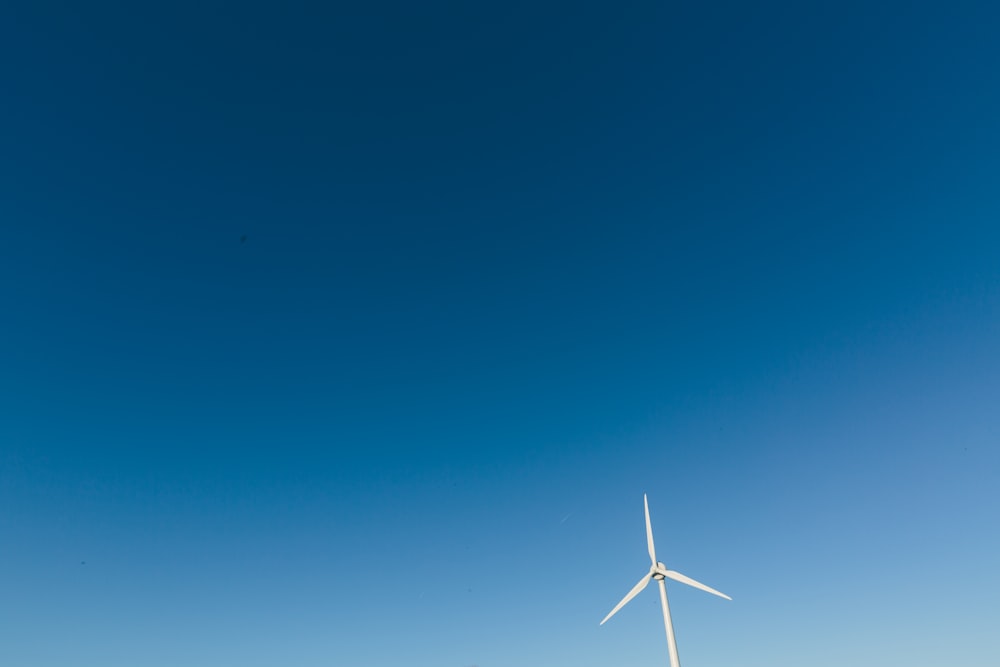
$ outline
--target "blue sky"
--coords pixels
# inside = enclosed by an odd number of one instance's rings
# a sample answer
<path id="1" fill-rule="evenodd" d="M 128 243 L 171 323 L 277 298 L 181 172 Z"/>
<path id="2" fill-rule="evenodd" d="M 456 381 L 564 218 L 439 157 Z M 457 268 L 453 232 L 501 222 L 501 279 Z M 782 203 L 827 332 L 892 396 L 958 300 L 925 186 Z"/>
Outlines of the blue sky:
<path id="1" fill-rule="evenodd" d="M 666 648 L 656 594 L 649 589 L 602 628 L 597 623 L 646 570 L 641 494 L 648 493 L 659 555 L 669 565 L 733 596 L 732 603 L 675 585 L 669 589 L 683 665 L 994 665 L 1000 512 L 1000 93 L 993 3 L 843 3 L 823 8 L 795 3 L 494 3 L 241 4 L 175 3 L 7 4 L 0 15 L 0 663 L 33 667 L 340 665 L 438 667 L 665 665 Z"/>

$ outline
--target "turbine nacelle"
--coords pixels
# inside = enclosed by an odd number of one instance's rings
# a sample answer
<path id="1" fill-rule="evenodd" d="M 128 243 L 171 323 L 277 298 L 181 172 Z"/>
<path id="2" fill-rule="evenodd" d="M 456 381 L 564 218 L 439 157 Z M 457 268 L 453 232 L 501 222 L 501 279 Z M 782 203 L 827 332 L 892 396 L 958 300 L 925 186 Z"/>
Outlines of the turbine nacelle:
<path id="1" fill-rule="evenodd" d="M 663 580 L 668 576 L 667 571 L 665 565 L 661 562 L 657 562 L 655 565 L 651 566 L 650 572 L 653 579 L 658 581 Z"/>

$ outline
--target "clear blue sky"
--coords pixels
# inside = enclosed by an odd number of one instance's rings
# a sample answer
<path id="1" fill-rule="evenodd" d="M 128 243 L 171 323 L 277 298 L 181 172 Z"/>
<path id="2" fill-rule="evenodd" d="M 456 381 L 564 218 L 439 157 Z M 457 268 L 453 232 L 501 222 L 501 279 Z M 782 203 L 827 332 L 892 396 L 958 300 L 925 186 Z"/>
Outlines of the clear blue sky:
<path id="1" fill-rule="evenodd" d="M 432 2 L 353 3 L 4 3 L 0 22 L 0 663 L 18 667 L 456 667 L 666 665 L 666 649 L 655 591 L 647 591 L 602 628 L 597 623 L 646 570 L 641 494 L 648 493 L 660 554 L 667 564 L 733 596 L 732 603 L 675 585 L 670 592 L 684 666 L 996 666 L 1000 547 L 1000 19 L 994 3 L 646 3 Z"/>

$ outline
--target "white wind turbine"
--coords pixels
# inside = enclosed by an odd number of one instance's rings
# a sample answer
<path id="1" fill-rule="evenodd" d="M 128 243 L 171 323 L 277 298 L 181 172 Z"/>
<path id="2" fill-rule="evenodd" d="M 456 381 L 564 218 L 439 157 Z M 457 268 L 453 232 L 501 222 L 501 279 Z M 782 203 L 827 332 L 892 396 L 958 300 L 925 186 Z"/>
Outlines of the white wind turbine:
<path id="1" fill-rule="evenodd" d="M 645 520 L 648 550 L 652 564 L 650 570 L 602 621 L 600 626 L 606 622 L 626 604 L 646 587 L 651 578 L 658 581 L 671 667 L 680 667 L 679 660 L 664 580 L 666 577 L 729 600 L 730 597 L 722 593 L 673 570 L 668 570 L 663 563 L 656 560 L 654 545 L 647 500 L 644 493 Z"/>

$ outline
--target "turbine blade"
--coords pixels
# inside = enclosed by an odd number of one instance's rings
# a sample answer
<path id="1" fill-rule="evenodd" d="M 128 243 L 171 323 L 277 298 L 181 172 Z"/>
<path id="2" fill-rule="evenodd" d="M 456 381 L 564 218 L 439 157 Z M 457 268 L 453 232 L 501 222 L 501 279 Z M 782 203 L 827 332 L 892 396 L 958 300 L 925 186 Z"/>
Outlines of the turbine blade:
<path id="1" fill-rule="evenodd" d="M 602 625 L 616 613 L 628 602 L 644 589 L 649 582 L 652 576 L 652 572 L 650 572 L 641 579 L 633 588 L 614 608 L 601 622 L 600 625 Z"/>
<path id="2" fill-rule="evenodd" d="M 654 544 L 647 499 L 646 494 L 644 494 L 645 524 L 646 528 L 648 552 L 653 566 L 656 566 L 657 562 L 656 560 Z"/>
<path id="3" fill-rule="evenodd" d="M 730 597 L 710 587 L 692 579 L 676 571 L 670 570 L 666 570 L 664 573 L 666 577 L 670 578 L 676 581 L 683 583 L 728 600 L 733 600 Z"/>

